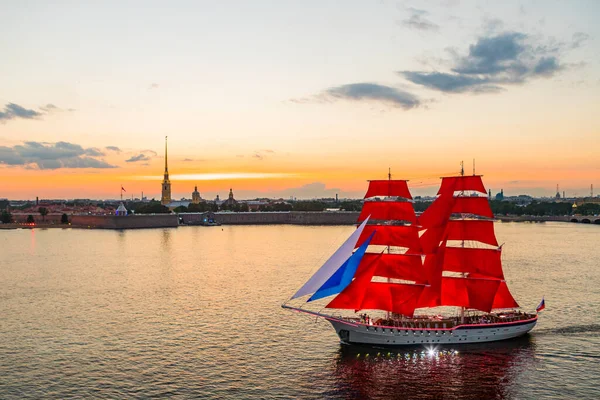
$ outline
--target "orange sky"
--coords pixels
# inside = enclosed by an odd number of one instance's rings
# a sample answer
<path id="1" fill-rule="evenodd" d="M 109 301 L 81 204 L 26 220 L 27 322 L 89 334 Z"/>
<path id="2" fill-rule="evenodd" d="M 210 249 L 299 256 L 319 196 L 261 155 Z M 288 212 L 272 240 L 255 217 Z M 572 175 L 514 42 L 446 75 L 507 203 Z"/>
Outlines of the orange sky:
<path id="1" fill-rule="evenodd" d="M 165 19 L 160 8 L 107 3 L 31 8 L 14 5 L 0 6 L 6 22 L 0 28 L 4 37 L 20 37 L 20 41 L 0 41 L 1 66 L 0 97 L 0 198 L 118 198 L 121 183 L 129 195 L 159 198 L 164 159 L 164 136 L 169 135 L 169 163 L 174 198 L 190 197 L 195 184 L 203 197 L 210 199 L 233 188 L 237 198 L 272 197 L 362 197 L 368 179 L 385 178 L 389 166 L 395 178 L 411 179 L 414 195 L 435 193 L 438 176 L 458 173 L 461 159 L 468 174 L 474 157 L 486 184 L 494 193 L 503 188 L 507 194 L 555 195 L 556 184 L 570 196 L 587 196 L 591 183 L 600 189 L 600 117 L 596 109 L 600 101 L 600 27 L 595 18 L 600 12 L 599 2 L 546 3 L 514 2 L 490 3 L 483 9 L 470 3 L 450 2 L 421 5 L 424 10 L 397 3 L 323 2 L 319 9 L 300 3 L 258 1 L 233 7 L 223 4 L 192 4 L 168 7 L 171 18 Z M 222 179 L 206 180 L 206 174 L 221 174 Z M 179 180 L 180 175 L 196 175 L 190 180 Z M 249 178 L 239 174 L 267 174 Z"/>

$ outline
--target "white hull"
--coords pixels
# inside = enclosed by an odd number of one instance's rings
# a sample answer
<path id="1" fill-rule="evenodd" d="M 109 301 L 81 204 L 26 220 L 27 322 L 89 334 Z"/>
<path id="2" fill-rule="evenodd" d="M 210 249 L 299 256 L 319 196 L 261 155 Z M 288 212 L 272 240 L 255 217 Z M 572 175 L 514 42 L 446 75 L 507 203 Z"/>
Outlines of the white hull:
<path id="1" fill-rule="evenodd" d="M 400 346 L 430 344 L 439 345 L 478 343 L 504 340 L 519 337 L 529 332 L 537 324 L 537 317 L 527 320 L 493 324 L 463 325 L 445 329 L 388 327 L 362 324 L 356 324 L 339 319 L 327 318 L 333 326 L 341 341 L 346 344 L 360 344 L 390 346 Z"/>

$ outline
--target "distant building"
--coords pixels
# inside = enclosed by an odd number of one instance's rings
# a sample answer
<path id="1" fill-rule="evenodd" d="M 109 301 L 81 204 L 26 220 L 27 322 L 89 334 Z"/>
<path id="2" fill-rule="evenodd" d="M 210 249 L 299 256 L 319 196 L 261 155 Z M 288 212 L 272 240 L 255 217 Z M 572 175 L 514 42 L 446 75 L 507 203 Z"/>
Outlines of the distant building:
<path id="1" fill-rule="evenodd" d="M 500 192 L 496 194 L 495 199 L 500 201 L 504 200 L 504 197 L 503 190 L 502 188 Z"/>
<path id="2" fill-rule="evenodd" d="M 171 203 L 171 184 L 169 178 L 167 158 L 167 137 L 165 137 L 165 165 L 164 178 L 162 184 L 161 205 L 167 205 Z"/>
<path id="3" fill-rule="evenodd" d="M 200 193 L 198 192 L 197 187 L 196 185 L 193 192 L 192 193 L 192 204 L 199 204 L 201 201 Z"/>
<path id="4" fill-rule="evenodd" d="M 228 199 L 222 202 L 221 205 L 222 206 L 232 206 L 237 204 L 238 203 L 234 198 L 233 191 L 232 193 L 232 188 L 230 188 Z"/>
<path id="5" fill-rule="evenodd" d="M 115 215 L 120 216 L 127 216 L 128 212 L 126 208 L 122 202 L 121 202 L 115 212 Z"/>
<path id="6" fill-rule="evenodd" d="M 164 206 L 168 207 L 171 210 L 176 209 L 174 208 L 180 207 L 182 206 L 188 208 L 191 203 L 190 201 L 183 199 L 179 201 L 172 201 Z"/>

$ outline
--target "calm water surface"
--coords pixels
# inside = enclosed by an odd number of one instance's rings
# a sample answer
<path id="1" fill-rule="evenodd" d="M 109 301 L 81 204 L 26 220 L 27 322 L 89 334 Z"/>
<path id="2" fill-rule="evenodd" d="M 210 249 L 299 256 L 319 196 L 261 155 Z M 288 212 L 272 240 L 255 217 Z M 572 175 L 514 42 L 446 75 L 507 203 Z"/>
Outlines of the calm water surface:
<path id="1" fill-rule="evenodd" d="M 522 306 L 532 311 L 544 295 L 547 307 L 533 333 L 517 341 L 449 348 L 430 356 L 419 347 L 399 351 L 341 346 L 329 323 L 283 310 L 279 307 L 351 232 L 351 227 L 256 226 L 196 227 L 160 230 L 109 231 L 64 229 L 0 231 L 0 398 L 140 397 L 251 398 L 504 398 L 527 399 L 554 398 L 600 398 L 600 226 L 559 223 L 532 224 L 498 223 L 496 229 L 499 242 L 504 242 L 504 270 L 511 290 Z"/>

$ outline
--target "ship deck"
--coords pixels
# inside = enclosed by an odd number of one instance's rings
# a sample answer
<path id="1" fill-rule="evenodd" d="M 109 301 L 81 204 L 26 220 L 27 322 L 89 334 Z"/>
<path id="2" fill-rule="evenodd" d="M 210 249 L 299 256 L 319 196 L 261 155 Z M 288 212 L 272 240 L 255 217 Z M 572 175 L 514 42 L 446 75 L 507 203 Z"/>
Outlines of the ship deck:
<path id="1" fill-rule="evenodd" d="M 410 318 L 395 318 L 385 319 L 383 318 L 373 319 L 364 313 L 361 317 L 345 317 L 335 318 L 341 321 L 346 321 L 356 325 L 374 326 L 384 328 L 409 329 L 455 329 L 462 326 L 466 327 L 471 326 L 484 326 L 502 324 L 509 324 L 537 319 L 537 315 L 525 313 L 520 311 L 511 311 L 476 315 L 466 315 L 462 321 L 460 316 L 453 317 L 433 316 L 417 316 Z"/>

